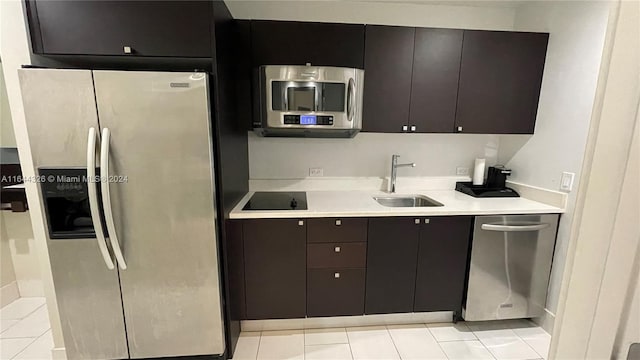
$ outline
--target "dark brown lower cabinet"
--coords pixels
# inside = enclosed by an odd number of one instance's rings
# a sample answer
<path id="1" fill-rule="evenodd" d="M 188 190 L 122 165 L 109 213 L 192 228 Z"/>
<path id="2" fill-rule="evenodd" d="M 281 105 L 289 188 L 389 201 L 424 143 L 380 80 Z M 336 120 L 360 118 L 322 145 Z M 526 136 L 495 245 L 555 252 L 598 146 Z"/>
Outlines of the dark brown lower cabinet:
<path id="1" fill-rule="evenodd" d="M 306 311 L 306 222 L 295 219 L 257 219 L 244 221 L 243 226 L 246 308 L 246 319 L 305 318 Z"/>
<path id="2" fill-rule="evenodd" d="M 433 217 L 424 219 L 420 228 L 415 295 L 414 311 L 418 312 L 439 311 L 460 311 L 461 309 L 467 268 L 467 260 L 473 216 L 453 216 L 451 217 Z"/>
<path id="3" fill-rule="evenodd" d="M 401 218 L 369 218 L 367 261 L 365 313 L 370 314 L 412 312 L 414 304 L 414 295 L 419 232 L 420 228 L 420 219 L 409 217 Z"/>
<path id="4" fill-rule="evenodd" d="M 309 269 L 307 275 L 307 316 L 311 317 L 326 316 L 336 316 L 359 315 L 364 314 L 365 285 L 365 268 L 353 269 L 342 269 Z"/>

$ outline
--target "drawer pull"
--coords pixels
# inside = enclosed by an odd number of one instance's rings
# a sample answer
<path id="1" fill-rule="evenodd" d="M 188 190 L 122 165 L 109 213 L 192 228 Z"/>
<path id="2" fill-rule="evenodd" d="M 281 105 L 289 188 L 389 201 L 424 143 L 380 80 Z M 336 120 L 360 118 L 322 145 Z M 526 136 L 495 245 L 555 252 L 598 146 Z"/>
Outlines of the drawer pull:
<path id="1" fill-rule="evenodd" d="M 303 226 L 304 225 L 304 221 L 300 220 L 299 219 L 298 224 L 299 226 Z"/>
<path id="2" fill-rule="evenodd" d="M 341 226 L 341 220 L 336 220 L 335 223 L 336 226 Z"/>
<path id="3" fill-rule="evenodd" d="M 414 220 L 415 224 L 420 224 L 420 219 L 416 219 Z"/>
<path id="4" fill-rule="evenodd" d="M 340 279 L 340 274 L 341 273 L 338 272 L 334 273 L 334 278 L 338 279 L 339 277 Z"/>
<path id="5" fill-rule="evenodd" d="M 336 246 L 334 249 L 334 250 L 336 253 L 340 253 L 341 252 L 341 248 L 340 246 Z"/>
<path id="6" fill-rule="evenodd" d="M 424 219 L 424 223 L 427 224 L 431 223 L 430 222 L 430 219 Z"/>

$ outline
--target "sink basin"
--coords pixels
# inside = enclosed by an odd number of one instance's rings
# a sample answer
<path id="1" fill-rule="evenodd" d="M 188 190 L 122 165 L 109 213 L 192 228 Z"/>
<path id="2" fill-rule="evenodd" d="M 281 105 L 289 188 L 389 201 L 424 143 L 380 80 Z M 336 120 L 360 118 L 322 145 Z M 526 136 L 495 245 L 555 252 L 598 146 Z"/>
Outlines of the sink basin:
<path id="1" fill-rule="evenodd" d="M 443 204 L 436 201 L 425 196 L 419 195 L 406 195 L 402 196 L 376 196 L 372 198 L 380 204 L 387 207 L 433 207 L 444 206 Z"/>

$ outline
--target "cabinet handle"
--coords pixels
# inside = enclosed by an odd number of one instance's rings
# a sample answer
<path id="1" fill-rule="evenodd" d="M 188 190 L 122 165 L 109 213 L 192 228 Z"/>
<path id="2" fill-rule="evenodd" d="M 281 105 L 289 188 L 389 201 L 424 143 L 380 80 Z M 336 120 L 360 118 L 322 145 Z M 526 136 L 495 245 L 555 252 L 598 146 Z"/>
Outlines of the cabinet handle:
<path id="1" fill-rule="evenodd" d="M 416 219 L 414 220 L 415 224 L 420 224 L 420 219 Z"/>
<path id="2" fill-rule="evenodd" d="M 129 46 L 124 46 L 123 49 L 124 53 L 127 54 L 131 54 L 132 52 L 132 48 Z"/>
<path id="3" fill-rule="evenodd" d="M 300 220 L 299 219 L 298 224 L 299 226 L 303 226 L 304 225 L 304 221 Z"/>
<path id="4" fill-rule="evenodd" d="M 416 126 L 414 125 L 412 125 L 410 129 L 413 133 L 414 132 L 416 131 Z"/>
<path id="5" fill-rule="evenodd" d="M 339 277 L 340 279 L 340 274 L 341 273 L 338 272 L 334 273 L 334 278 L 338 279 Z"/>
<path id="6" fill-rule="evenodd" d="M 458 132 L 462 132 L 463 131 L 463 127 L 462 126 L 458 126 L 457 129 Z"/>
<path id="7" fill-rule="evenodd" d="M 406 125 L 402 127 L 403 132 L 404 131 L 408 131 L 408 126 Z"/>
<path id="8" fill-rule="evenodd" d="M 424 223 L 427 224 L 431 223 L 430 222 L 430 219 L 424 219 Z"/>
<path id="9" fill-rule="evenodd" d="M 335 223 L 336 226 L 341 226 L 341 220 L 336 220 Z"/>
<path id="10" fill-rule="evenodd" d="M 336 246 L 334 249 L 334 250 L 336 253 L 340 253 L 341 252 L 341 248 L 340 246 Z"/>

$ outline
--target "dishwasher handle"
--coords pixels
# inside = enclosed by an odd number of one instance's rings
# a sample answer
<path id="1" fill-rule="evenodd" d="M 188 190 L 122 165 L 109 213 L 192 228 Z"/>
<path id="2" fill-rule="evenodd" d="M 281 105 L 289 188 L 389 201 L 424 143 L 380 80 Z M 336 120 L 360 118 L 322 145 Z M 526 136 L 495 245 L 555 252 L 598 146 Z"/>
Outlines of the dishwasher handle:
<path id="1" fill-rule="evenodd" d="M 492 231 L 509 232 L 517 232 L 538 231 L 547 228 L 551 225 L 547 223 L 536 223 L 538 224 L 514 225 L 492 224 L 482 224 L 481 227 L 482 230 Z"/>

